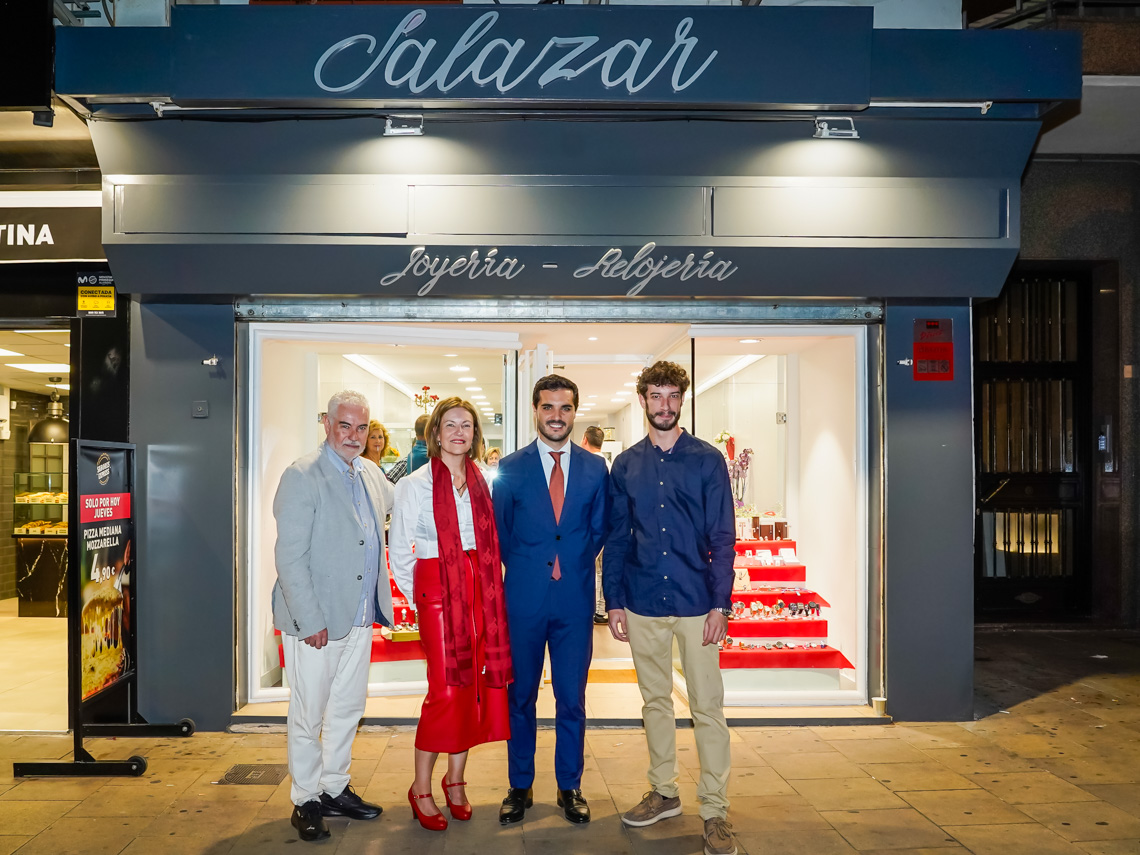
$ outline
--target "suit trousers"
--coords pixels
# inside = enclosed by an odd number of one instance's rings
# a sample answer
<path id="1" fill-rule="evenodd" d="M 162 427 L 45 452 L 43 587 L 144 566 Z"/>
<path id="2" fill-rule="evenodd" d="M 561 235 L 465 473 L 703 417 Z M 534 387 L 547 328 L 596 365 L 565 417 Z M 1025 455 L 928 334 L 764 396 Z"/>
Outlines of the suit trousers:
<path id="1" fill-rule="evenodd" d="M 723 710 L 724 691 L 717 644 L 702 645 L 706 616 L 676 617 L 649 617 L 637 615 L 626 608 L 627 632 L 643 702 L 642 712 L 650 758 L 648 779 L 652 788 L 666 798 L 677 797 L 676 720 L 672 698 L 673 640 L 676 639 L 687 687 L 700 768 L 697 791 L 702 819 L 726 816 L 728 807 L 727 788 L 730 770 L 730 736 Z"/>
<path id="2" fill-rule="evenodd" d="M 509 687 L 510 735 L 508 742 L 508 765 L 509 783 L 512 788 L 530 788 L 534 781 L 537 726 L 536 708 L 546 650 L 549 645 L 552 684 L 556 705 L 555 777 L 559 789 L 580 789 L 584 763 L 585 722 L 585 690 L 592 655 L 593 627 L 589 601 L 566 609 L 561 581 L 550 581 L 543 606 L 533 614 L 512 613 L 508 599 L 508 619 L 515 681 Z"/>
<path id="3" fill-rule="evenodd" d="M 354 626 L 345 638 L 330 641 L 320 650 L 314 649 L 296 636 L 282 635 L 285 666 L 291 689 L 287 721 L 287 748 L 289 772 L 292 778 L 291 795 L 294 804 L 299 805 L 317 798 L 323 792 L 337 797 L 350 782 L 351 747 L 366 704 L 369 667 L 373 633 L 372 626 Z"/>

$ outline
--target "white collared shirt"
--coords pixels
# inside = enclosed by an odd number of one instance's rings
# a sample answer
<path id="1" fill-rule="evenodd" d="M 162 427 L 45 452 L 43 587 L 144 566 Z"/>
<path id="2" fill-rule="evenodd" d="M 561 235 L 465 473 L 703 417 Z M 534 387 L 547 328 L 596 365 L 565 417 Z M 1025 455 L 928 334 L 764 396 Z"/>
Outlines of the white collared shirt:
<path id="1" fill-rule="evenodd" d="M 439 541 L 434 517 L 432 469 L 430 463 L 399 480 L 395 488 L 395 495 L 388 535 L 388 552 L 390 569 L 395 582 L 409 603 L 413 602 L 414 567 L 417 559 L 439 557 Z M 466 489 L 462 495 L 453 486 L 461 543 L 465 551 L 474 549 L 476 545 L 470 489 Z"/>
<path id="2" fill-rule="evenodd" d="M 569 482 L 570 456 L 571 444 L 568 440 L 561 449 L 556 449 L 547 444 L 540 435 L 535 439 L 537 449 L 542 463 L 547 486 L 549 487 L 550 480 L 554 465 L 554 459 L 550 454 L 554 452 L 561 452 L 560 462 L 563 474 L 564 489 L 568 488 Z"/>

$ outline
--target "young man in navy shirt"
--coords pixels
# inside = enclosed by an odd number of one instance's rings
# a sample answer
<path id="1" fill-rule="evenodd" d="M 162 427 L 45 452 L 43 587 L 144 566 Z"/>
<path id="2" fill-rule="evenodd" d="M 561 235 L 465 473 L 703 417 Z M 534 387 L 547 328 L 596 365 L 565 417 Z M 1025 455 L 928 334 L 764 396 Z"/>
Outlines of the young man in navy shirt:
<path id="1" fill-rule="evenodd" d="M 718 644 L 726 634 L 734 574 L 735 530 L 730 484 L 725 460 L 715 447 L 681 430 L 678 419 L 690 381 L 682 366 L 661 361 L 643 371 L 637 381 L 638 398 L 648 420 L 648 436 L 618 456 L 611 469 L 611 521 L 603 555 L 603 584 L 611 632 L 617 640 L 629 642 L 644 703 L 642 711 L 650 757 L 648 777 L 651 788 L 642 801 L 622 816 L 624 825 L 645 827 L 682 812 L 677 783 L 675 719 L 672 697 L 672 648 L 676 638 L 686 682 L 700 766 L 697 794 L 704 826 L 704 855 L 735 855 L 737 849 L 727 818 L 727 789 L 730 767 L 729 733 L 724 715 Z"/>

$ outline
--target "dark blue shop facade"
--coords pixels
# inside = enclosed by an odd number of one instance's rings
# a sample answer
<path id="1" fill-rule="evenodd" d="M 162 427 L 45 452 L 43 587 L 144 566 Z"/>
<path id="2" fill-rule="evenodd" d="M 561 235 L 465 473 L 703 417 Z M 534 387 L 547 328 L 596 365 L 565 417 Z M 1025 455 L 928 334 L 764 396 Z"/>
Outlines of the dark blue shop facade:
<path id="1" fill-rule="evenodd" d="M 56 89 L 87 115 L 103 178 L 103 243 L 119 292 L 129 296 L 129 434 L 102 438 L 138 444 L 139 597 L 140 710 L 153 721 L 192 717 L 202 729 L 222 729 L 257 691 L 257 673 L 272 667 L 272 652 L 259 642 L 258 573 L 268 572 L 259 516 L 273 424 L 258 395 L 274 354 L 259 342 L 306 338 L 306 331 L 357 342 L 380 329 L 386 345 L 423 346 L 422 330 L 441 334 L 440 350 L 520 325 L 582 329 L 609 325 L 683 325 L 692 354 L 711 327 L 723 339 L 845 336 L 851 347 L 851 499 L 830 506 L 832 516 L 850 506 L 857 528 L 824 549 L 829 529 L 805 462 L 778 503 L 789 518 L 798 507 L 822 565 L 852 552 L 850 628 L 842 696 L 855 705 L 886 696 L 886 711 L 898 721 L 972 718 L 974 488 L 970 301 L 998 295 L 1020 250 L 1020 180 L 1048 109 L 1081 96 L 1079 41 L 1064 32 L 874 30 L 870 8 L 399 6 L 173 7 L 170 28 L 60 29 Z M 526 412 L 508 411 L 504 448 L 523 440 Z M 311 431 L 316 411 L 308 403 L 296 430 Z M 821 394 L 816 387 L 799 402 L 806 413 Z"/>

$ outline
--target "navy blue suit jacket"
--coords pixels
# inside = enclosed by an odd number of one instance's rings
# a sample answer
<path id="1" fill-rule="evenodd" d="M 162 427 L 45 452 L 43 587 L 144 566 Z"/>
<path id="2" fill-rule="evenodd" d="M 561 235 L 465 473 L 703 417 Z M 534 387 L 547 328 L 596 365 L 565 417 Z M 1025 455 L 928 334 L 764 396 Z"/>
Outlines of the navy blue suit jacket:
<path id="1" fill-rule="evenodd" d="M 507 612 L 531 614 L 543 607 L 555 560 L 557 555 L 561 576 L 560 602 L 571 610 L 579 610 L 587 616 L 595 609 L 595 560 L 602 547 L 609 516 L 608 470 L 602 458 L 573 443 L 566 444 L 571 455 L 561 520 L 556 524 L 541 460 L 535 441 L 501 460 L 493 489 L 493 501 L 502 558 L 506 568 L 504 587 Z"/>

